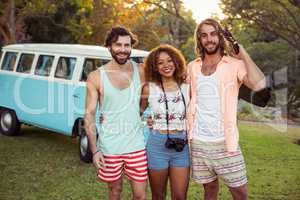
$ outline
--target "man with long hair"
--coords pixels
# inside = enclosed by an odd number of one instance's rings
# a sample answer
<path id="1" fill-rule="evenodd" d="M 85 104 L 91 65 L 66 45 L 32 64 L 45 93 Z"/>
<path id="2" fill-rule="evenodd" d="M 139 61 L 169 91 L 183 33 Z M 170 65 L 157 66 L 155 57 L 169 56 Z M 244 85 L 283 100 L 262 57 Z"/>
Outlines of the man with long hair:
<path id="1" fill-rule="evenodd" d="M 218 178 L 222 179 L 229 188 L 234 200 L 242 200 L 247 199 L 247 184 L 246 169 L 243 156 L 238 144 L 239 136 L 237 125 L 237 108 L 239 88 L 243 84 L 255 91 L 265 88 L 266 82 L 263 74 L 250 57 L 243 47 L 239 44 L 239 53 L 233 57 L 226 55 L 226 44 L 220 24 L 215 19 L 206 19 L 197 26 L 195 32 L 196 51 L 199 57 L 193 61 L 188 66 L 188 76 L 190 80 L 191 88 L 191 99 L 188 112 L 188 127 L 189 139 L 191 139 L 192 170 L 192 178 L 197 182 L 203 184 L 205 200 L 213 200 L 217 199 L 219 187 Z"/>
<path id="2" fill-rule="evenodd" d="M 121 199 L 123 173 L 129 178 L 133 193 L 133 200 L 146 199 L 147 173 L 147 162 L 145 148 L 145 144 L 139 106 L 141 89 L 144 77 L 143 72 L 135 62 L 129 60 L 132 48 L 137 41 L 132 33 L 128 30 L 122 27 L 114 27 L 107 35 L 105 45 L 109 50 L 112 56 L 112 60 L 100 68 L 90 73 L 87 80 L 87 90 L 86 107 L 84 123 L 93 157 L 93 162 L 98 170 L 98 178 L 102 181 L 108 183 L 109 195 L 109 200 Z M 95 117 L 97 104 L 99 101 L 101 115 L 103 117 L 99 126 L 99 130 L 98 141 L 96 135 Z"/>

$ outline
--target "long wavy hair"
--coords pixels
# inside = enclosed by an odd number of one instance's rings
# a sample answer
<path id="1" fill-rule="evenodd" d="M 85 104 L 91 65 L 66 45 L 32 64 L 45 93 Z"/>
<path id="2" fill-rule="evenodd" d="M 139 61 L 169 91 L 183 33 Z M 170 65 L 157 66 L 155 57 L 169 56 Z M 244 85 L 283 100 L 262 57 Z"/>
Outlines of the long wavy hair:
<path id="1" fill-rule="evenodd" d="M 153 82 L 157 84 L 160 84 L 161 80 L 161 76 L 159 73 L 157 66 L 158 60 L 160 53 L 164 52 L 168 54 L 171 58 L 175 66 L 175 71 L 173 75 L 176 82 L 180 85 L 182 84 L 184 79 L 186 68 L 186 63 L 185 59 L 180 51 L 174 47 L 170 45 L 166 44 L 163 44 L 151 50 L 145 61 L 145 69 L 146 81 L 151 82 Z"/>
<path id="2" fill-rule="evenodd" d="M 224 38 L 222 34 L 222 28 L 220 24 L 215 20 L 210 18 L 204 20 L 196 27 L 194 36 L 195 38 L 195 54 L 203 59 L 205 55 L 205 50 L 202 44 L 201 43 L 201 30 L 203 25 L 209 25 L 214 27 L 218 34 L 219 39 L 220 51 L 220 52 L 222 56 L 226 54 L 225 51 L 226 47 L 226 43 Z"/>

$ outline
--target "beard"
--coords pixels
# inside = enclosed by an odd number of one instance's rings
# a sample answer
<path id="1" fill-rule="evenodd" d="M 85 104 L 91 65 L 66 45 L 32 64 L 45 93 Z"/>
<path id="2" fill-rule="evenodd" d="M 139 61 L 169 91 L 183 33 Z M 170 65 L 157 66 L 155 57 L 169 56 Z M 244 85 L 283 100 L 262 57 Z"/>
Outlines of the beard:
<path id="1" fill-rule="evenodd" d="M 205 48 L 205 46 L 209 45 L 207 44 L 204 46 L 203 47 L 205 54 L 210 55 L 216 54 L 219 50 L 220 48 L 220 43 L 216 44 L 217 43 L 210 43 L 215 45 L 215 48 L 213 49 L 209 49 Z"/>
<path id="2" fill-rule="evenodd" d="M 131 50 L 130 52 L 116 52 L 111 49 L 110 51 L 111 55 L 116 62 L 120 65 L 122 65 L 126 63 L 127 61 L 128 60 L 129 60 L 131 54 Z M 128 56 L 124 58 L 121 58 L 121 59 L 117 57 L 120 53 L 121 54 Z"/>

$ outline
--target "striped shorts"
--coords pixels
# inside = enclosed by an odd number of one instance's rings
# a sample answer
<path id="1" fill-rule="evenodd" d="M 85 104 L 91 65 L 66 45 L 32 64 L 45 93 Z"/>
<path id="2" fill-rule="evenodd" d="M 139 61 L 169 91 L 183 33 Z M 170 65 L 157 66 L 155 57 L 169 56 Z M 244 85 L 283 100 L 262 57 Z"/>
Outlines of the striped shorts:
<path id="1" fill-rule="evenodd" d="M 223 142 L 209 143 L 193 139 L 191 145 L 192 171 L 192 178 L 197 182 L 204 184 L 209 183 L 215 181 L 218 177 L 224 181 L 227 186 L 232 187 L 238 187 L 243 185 L 247 183 L 246 170 L 244 159 L 240 148 L 238 148 L 238 151 L 233 154 L 229 155 L 225 150 L 225 144 L 223 140 Z"/>
<path id="2" fill-rule="evenodd" d="M 102 181 L 107 182 L 112 182 L 116 181 L 122 177 L 123 173 L 127 175 L 129 179 L 134 181 L 137 182 L 142 182 L 146 181 L 148 177 L 147 170 L 147 162 L 146 151 L 144 150 L 140 150 L 138 151 L 120 155 L 104 155 L 105 167 L 106 168 L 99 168 L 97 177 Z"/>

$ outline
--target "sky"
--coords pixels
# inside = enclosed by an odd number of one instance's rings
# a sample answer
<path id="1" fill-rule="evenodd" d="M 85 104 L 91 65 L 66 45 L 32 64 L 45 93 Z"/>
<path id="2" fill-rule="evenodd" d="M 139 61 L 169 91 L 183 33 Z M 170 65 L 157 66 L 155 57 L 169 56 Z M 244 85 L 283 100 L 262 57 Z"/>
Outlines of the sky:
<path id="1" fill-rule="evenodd" d="M 216 14 L 222 18 L 222 12 L 220 8 L 219 7 L 220 0 L 182 0 L 184 4 L 184 5 L 187 9 L 192 11 L 194 19 L 198 22 L 202 21 L 204 19 L 211 17 L 211 14 Z"/>

